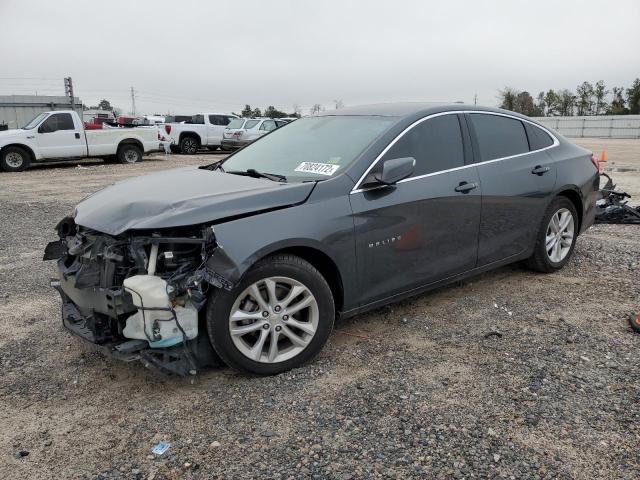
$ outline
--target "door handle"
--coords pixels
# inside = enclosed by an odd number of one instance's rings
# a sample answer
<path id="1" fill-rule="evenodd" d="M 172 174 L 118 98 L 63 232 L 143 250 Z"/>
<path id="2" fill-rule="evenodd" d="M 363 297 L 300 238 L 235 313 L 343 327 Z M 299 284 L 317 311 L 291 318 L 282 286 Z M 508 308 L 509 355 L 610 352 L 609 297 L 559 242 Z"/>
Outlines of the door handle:
<path id="1" fill-rule="evenodd" d="M 541 166 L 539 165 L 535 167 L 534 168 L 531 172 L 533 174 L 535 174 L 539 176 L 543 176 L 542 175 L 550 170 L 550 167 L 546 166 Z"/>
<path id="2" fill-rule="evenodd" d="M 463 193 L 467 193 L 472 190 L 478 187 L 477 183 L 463 181 L 456 187 L 453 189 L 457 192 Z"/>
<path id="3" fill-rule="evenodd" d="M 77 133 L 76 131 L 75 136 L 76 139 L 80 139 L 80 133 Z"/>

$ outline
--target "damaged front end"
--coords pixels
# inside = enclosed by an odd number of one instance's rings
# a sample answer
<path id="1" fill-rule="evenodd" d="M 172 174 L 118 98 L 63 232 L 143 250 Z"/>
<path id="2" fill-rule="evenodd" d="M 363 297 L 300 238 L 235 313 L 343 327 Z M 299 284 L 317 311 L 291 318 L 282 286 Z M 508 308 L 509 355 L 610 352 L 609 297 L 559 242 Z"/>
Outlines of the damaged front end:
<path id="1" fill-rule="evenodd" d="M 56 227 L 60 240 L 47 244 L 43 260 L 57 260 L 59 277 L 50 283 L 61 294 L 63 324 L 72 333 L 100 346 L 114 357 L 127 361 L 142 360 L 146 366 L 181 375 L 194 374 L 203 366 L 217 363 L 206 332 L 203 307 L 206 303 L 208 288 L 233 288 L 233 265 L 216 242 L 213 227 L 208 226 L 168 229 L 160 231 L 129 231 L 116 236 L 110 235 L 76 225 L 74 218 L 66 217 Z"/>

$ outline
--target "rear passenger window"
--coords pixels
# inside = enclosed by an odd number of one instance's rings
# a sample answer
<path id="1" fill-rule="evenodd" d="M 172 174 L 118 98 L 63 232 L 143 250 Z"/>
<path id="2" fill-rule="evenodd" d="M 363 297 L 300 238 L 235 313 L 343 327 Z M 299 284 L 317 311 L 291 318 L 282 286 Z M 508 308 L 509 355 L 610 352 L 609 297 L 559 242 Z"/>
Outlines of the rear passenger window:
<path id="1" fill-rule="evenodd" d="M 406 157 L 415 157 L 416 165 L 413 177 L 417 176 L 463 166 L 464 162 L 464 154 L 462 136 L 459 121 L 457 115 L 451 114 L 434 117 L 419 124 L 404 135 L 387 151 L 382 160 Z"/>
<path id="2" fill-rule="evenodd" d="M 524 123 L 529 140 L 530 150 L 532 151 L 537 150 L 551 146 L 554 142 L 553 138 L 543 130 L 540 128 L 528 123 Z"/>
<path id="3" fill-rule="evenodd" d="M 520 121 L 512 118 L 487 114 L 468 114 L 473 126 L 476 134 L 482 161 L 486 161 L 519 154 L 525 153 L 529 151 L 529 146 L 523 123 Z"/>

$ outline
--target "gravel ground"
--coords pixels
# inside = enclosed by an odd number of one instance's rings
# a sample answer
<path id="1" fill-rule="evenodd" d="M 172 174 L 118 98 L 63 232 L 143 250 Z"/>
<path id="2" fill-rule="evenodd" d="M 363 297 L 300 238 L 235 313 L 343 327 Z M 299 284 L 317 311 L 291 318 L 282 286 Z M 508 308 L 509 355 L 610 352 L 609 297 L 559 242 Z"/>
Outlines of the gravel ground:
<path id="1" fill-rule="evenodd" d="M 640 308 L 640 238 L 638 226 L 595 226 L 578 240 L 575 255 L 564 271 L 550 275 L 536 274 L 514 265 L 340 323 L 317 361 L 291 372 L 265 379 L 241 375 L 227 369 L 207 370 L 193 384 L 181 378 L 157 376 L 137 363 L 123 364 L 107 358 L 63 330 L 59 317 L 60 301 L 48 285 L 54 265 L 40 261 L 44 245 L 55 237 L 53 227 L 82 197 L 121 178 L 186 164 L 204 164 L 217 157 L 158 157 L 132 166 L 84 162 L 81 169 L 73 165 L 40 167 L 21 174 L 0 174 L 0 226 L 0 321 L 0 478 L 115 478 L 138 479 L 213 478 L 328 478 L 332 479 L 385 478 L 640 478 L 640 422 L 635 406 L 640 399 L 640 363 L 637 352 L 640 339 L 627 325 L 627 315 Z M 151 455 L 151 448 L 160 441 L 170 442 L 169 450 L 161 456 Z M 640 141 L 630 151 L 640 159 Z"/>

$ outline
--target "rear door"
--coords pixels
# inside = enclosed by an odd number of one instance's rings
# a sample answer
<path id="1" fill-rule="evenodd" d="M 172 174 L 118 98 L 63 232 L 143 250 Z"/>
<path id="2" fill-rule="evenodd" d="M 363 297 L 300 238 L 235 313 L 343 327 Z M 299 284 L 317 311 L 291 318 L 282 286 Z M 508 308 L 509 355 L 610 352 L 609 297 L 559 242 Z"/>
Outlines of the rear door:
<path id="1" fill-rule="evenodd" d="M 547 150 L 555 142 L 546 132 L 518 118 L 498 114 L 480 113 L 468 113 L 466 117 L 472 136 L 479 177 L 483 192 L 478 254 L 478 266 L 484 265 L 520 254 L 532 246 L 544 211 L 554 189 L 556 178 L 556 168 Z M 537 131 L 533 130 L 528 134 L 528 130 L 534 128 L 545 137 L 537 138 Z"/>
<path id="2" fill-rule="evenodd" d="M 258 136 L 261 136 L 277 128 L 276 122 L 273 120 L 264 120 L 260 126 L 258 130 Z"/>
<path id="3" fill-rule="evenodd" d="M 208 145 L 220 145 L 223 137 L 223 133 L 225 128 L 230 122 L 230 117 L 223 115 L 209 115 L 208 118 L 207 133 Z"/>
<path id="4" fill-rule="evenodd" d="M 476 168 L 472 163 L 470 143 L 466 134 L 464 118 L 455 114 L 445 114 L 427 118 L 407 131 L 390 146 L 365 179 L 381 167 L 383 162 L 394 158 L 415 157 L 416 165 L 413 176 L 393 186 L 373 188 L 356 188 L 350 196 L 354 216 L 358 272 L 363 305 L 475 268 L 476 261 L 478 228 L 480 219 L 481 193 Z"/>
<path id="5" fill-rule="evenodd" d="M 84 155 L 86 150 L 86 142 L 84 136 L 84 132 L 80 125 L 74 125 L 73 116 L 69 113 L 53 113 L 39 126 L 36 138 L 39 150 L 44 158 L 59 158 L 80 157 Z"/>

